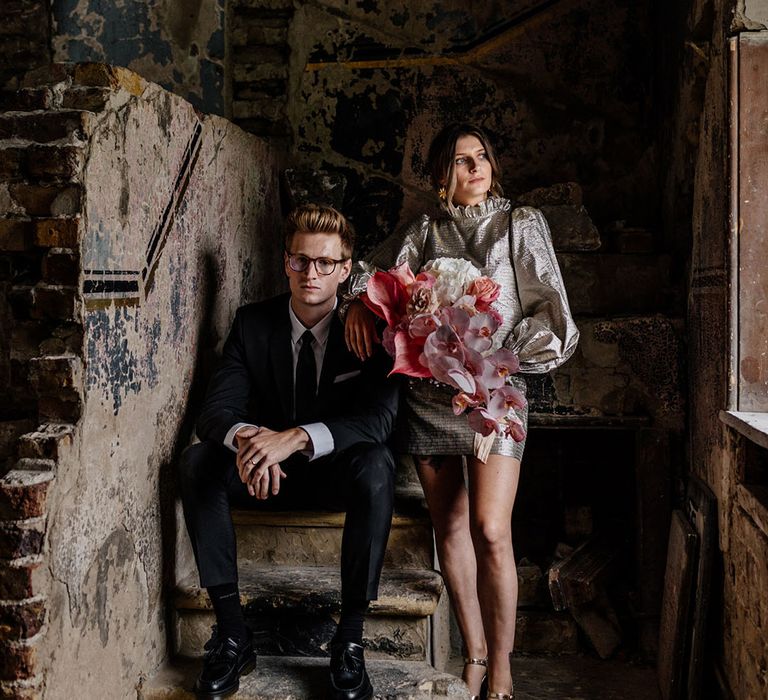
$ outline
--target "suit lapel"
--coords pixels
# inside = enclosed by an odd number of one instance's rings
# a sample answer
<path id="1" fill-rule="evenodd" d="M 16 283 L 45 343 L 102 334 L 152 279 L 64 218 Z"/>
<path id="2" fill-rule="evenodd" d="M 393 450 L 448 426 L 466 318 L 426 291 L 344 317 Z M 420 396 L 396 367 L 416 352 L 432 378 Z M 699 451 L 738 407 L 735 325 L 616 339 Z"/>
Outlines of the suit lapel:
<path id="1" fill-rule="evenodd" d="M 278 389 L 277 394 L 285 416 L 290 421 L 293 415 L 294 378 L 293 373 L 293 354 L 291 342 L 291 327 L 287 304 L 289 298 L 287 298 L 285 304 L 281 305 L 279 314 L 274 320 L 273 329 L 271 334 L 269 351 L 272 369 L 275 377 L 275 383 Z"/>

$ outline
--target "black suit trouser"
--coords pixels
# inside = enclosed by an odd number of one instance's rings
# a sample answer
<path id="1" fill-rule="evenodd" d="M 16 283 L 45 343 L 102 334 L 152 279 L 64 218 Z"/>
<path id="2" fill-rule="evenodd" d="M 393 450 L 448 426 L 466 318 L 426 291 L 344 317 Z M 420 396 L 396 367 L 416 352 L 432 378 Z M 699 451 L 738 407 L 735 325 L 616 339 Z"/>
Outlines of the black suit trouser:
<path id="1" fill-rule="evenodd" d="M 237 472 L 234 452 L 213 441 L 205 441 L 186 448 L 180 461 L 180 487 L 186 524 L 192 545 L 202 586 L 207 587 L 238 581 L 235 533 L 230 511 L 230 507 L 275 510 L 300 510 L 304 509 L 343 510 L 346 514 L 342 540 L 341 563 L 342 599 L 357 601 L 376 599 L 386 546 L 391 525 L 394 496 L 394 460 L 388 447 L 375 443 L 358 443 L 345 450 L 310 462 L 305 457 L 295 456 L 281 464 L 288 477 L 281 481 L 280 493 L 263 501 L 249 495 Z"/>

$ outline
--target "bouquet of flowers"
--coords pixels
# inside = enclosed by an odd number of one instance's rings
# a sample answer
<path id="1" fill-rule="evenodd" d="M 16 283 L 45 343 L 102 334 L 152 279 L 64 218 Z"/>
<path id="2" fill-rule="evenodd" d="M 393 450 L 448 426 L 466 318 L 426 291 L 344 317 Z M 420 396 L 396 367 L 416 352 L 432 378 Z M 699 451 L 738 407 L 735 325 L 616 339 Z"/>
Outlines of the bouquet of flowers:
<path id="1" fill-rule="evenodd" d="M 457 390 L 451 401 L 455 415 L 467 413 L 471 429 L 484 437 L 503 435 L 521 442 L 525 437 L 523 424 L 513 409 L 525 407 L 526 401 L 521 392 L 509 385 L 507 379 L 519 369 L 518 356 L 503 347 L 492 352 L 493 337 L 503 319 L 491 305 L 499 296 L 500 287 L 466 260 L 453 258 L 438 258 L 427 263 L 415 276 L 406 262 L 386 272 L 376 272 L 369 281 L 362 300 L 373 313 L 385 320 L 387 325 L 382 338 L 385 349 L 395 359 L 392 372 L 419 378 L 432 378 Z"/>

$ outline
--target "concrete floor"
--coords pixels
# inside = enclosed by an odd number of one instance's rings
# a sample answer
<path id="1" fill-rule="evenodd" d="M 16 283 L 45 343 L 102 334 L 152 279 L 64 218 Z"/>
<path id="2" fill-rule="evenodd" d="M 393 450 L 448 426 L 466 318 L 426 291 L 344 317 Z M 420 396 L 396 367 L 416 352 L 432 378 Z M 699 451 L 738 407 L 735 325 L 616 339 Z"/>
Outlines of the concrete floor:
<path id="1" fill-rule="evenodd" d="M 626 662 L 610 660 L 606 661 L 588 656 L 572 655 L 545 657 L 531 657 L 519 655 L 513 658 L 512 666 L 516 700 L 660 700 L 655 669 L 651 667 L 639 667 Z M 462 668 L 462 659 L 452 658 L 446 671 L 460 676 Z"/>

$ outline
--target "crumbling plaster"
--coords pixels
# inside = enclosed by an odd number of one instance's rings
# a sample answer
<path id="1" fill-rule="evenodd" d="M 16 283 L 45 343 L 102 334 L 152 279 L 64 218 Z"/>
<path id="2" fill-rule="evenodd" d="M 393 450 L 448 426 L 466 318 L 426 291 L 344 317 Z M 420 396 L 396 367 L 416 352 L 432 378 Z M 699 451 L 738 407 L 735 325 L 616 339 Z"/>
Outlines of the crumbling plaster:
<path id="1" fill-rule="evenodd" d="M 46 641 L 46 697 L 129 697 L 137 681 L 151 674 L 166 654 L 164 595 L 175 564 L 173 486 L 175 457 L 191 438 L 191 411 L 205 380 L 213 352 L 220 348 L 237 305 L 280 289 L 280 227 L 275 163 L 268 145 L 220 118 L 199 116 L 190 104 L 155 85 L 142 83 L 139 95 L 118 94 L 107 109 L 94 117 L 83 176 L 85 233 L 81 244 L 84 339 L 84 410 L 78 426 L 75 454 L 61 466 L 49 502 L 49 560 L 53 584 Z M 127 297 L 108 280 L 135 279 L 131 272 L 146 270 L 135 296 Z M 151 237 L 159 232 L 161 243 L 151 254 Z"/>
<path id="2" fill-rule="evenodd" d="M 426 182 L 423 162 L 430 138 L 443 124 L 455 120 L 476 120 L 488 128 L 497 144 L 505 172 L 504 185 L 512 194 L 557 181 L 575 180 L 583 186 L 588 207 L 598 221 L 627 220 L 637 224 L 654 224 L 656 159 L 648 116 L 651 68 L 647 50 L 649 23 L 646 3 L 562 0 L 558 3 L 484 3 L 467 6 L 460 2 L 408 4 L 394 0 L 374 0 L 359 7 L 354 3 L 305 3 L 297 6 L 289 31 L 290 63 L 288 114 L 293 128 L 296 157 L 316 167 L 319 161 L 348 174 L 351 212 L 364 236 L 379 237 L 423 207 Z"/>
<path id="3" fill-rule="evenodd" d="M 118 4 L 100 0 L 53 0 L 53 60 L 76 62 L 96 61 L 126 67 L 184 97 L 199 109 L 216 114 L 226 114 L 225 53 L 225 0 L 193 0 L 182 2 L 174 0 L 124 0 Z"/>

